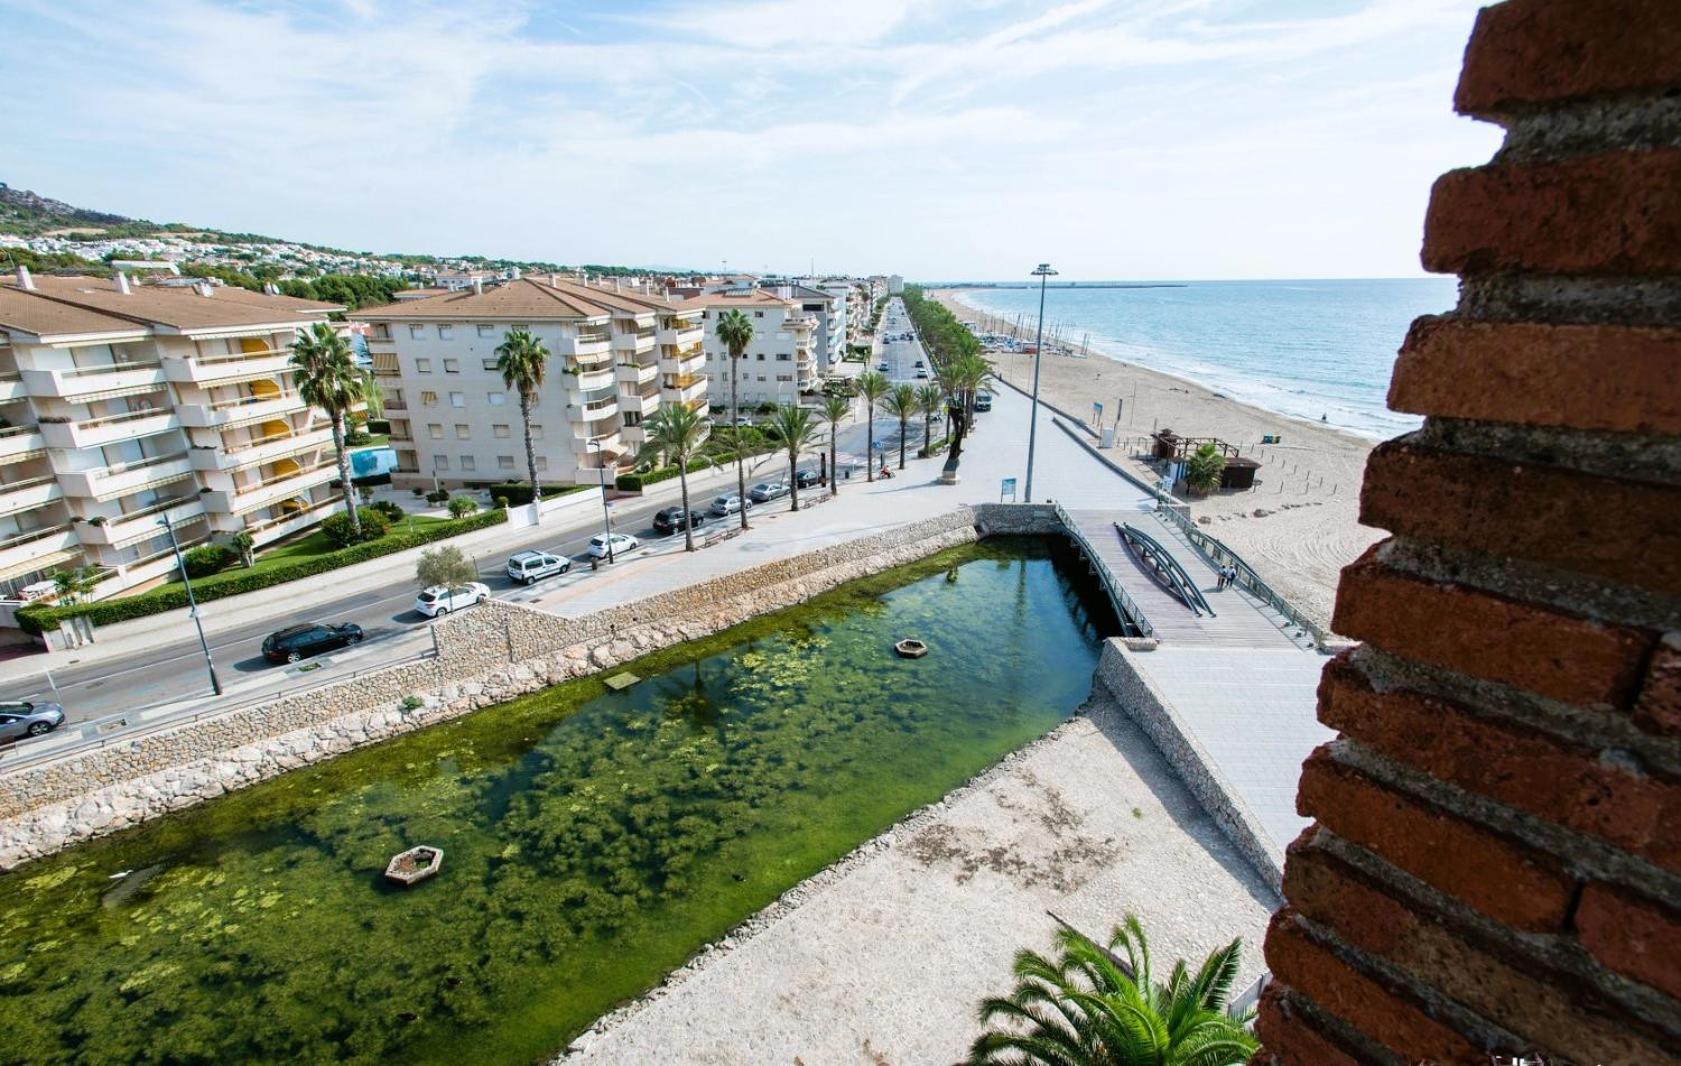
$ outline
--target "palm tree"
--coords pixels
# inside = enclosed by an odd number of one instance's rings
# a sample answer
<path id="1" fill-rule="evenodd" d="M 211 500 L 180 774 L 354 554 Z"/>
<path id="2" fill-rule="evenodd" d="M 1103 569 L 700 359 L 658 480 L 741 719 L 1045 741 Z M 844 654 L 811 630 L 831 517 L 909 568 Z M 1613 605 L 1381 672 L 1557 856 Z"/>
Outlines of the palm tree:
<path id="1" fill-rule="evenodd" d="M 931 428 L 933 416 L 941 410 L 945 403 L 944 391 L 937 385 L 930 383 L 920 387 L 917 392 L 918 407 L 924 418 L 924 453 L 931 449 Z"/>
<path id="2" fill-rule="evenodd" d="M 685 551 L 694 551 L 687 473 L 690 460 L 703 443 L 707 433 L 707 422 L 685 404 L 665 404 L 643 423 L 645 439 L 642 457 L 652 460 L 662 456 L 676 465 L 680 482 L 681 500 L 684 515 Z"/>
<path id="3" fill-rule="evenodd" d="M 330 419 L 339 475 L 353 538 L 360 539 L 361 525 L 353 491 L 348 454 L 345 447 L 346 421 L 352 408 L 364 402 L 370 387 L 371 375 L 355 365 L 349 342 L 327 322 L 317 322 L 293 341 L 291 359 L 299 395 L 307 403 L 327 413 Z"/>
<path id="4" fill-rule="evenodd" d="M 744 357 L 746 349 L 753 339 L 754 329 L 751 321 L 737 309 L 732 308 L 721 316 L 715 331 L 719 339 L 726 347 L 729 355 L 731 436 L 735 444 L 735 454 L 738 477 L 738 491 L 742 506 L 739 512 L 740 527 L 744 530 L 748 529 L 744 465 L 738 421 L 737 378 L 736 362 Z"/>
<path id="5" fill-rule="evenodd" d="M 873 370 L 860 375 L 856 384 L 857 391 L 866 401 L 868 421 L 867 426 L 867 479 L 873 482 L 873 416 L 876 403 L 886 394 L 891 386 L 885 375 Z"/>
<path id="6" fill-rule="evenodd" d="M 991 364 L 979 356 L 962 355 L 936 368 L 940 383 L 948 398 L 951 430 L 946 469 L 948 473 L 955 472 L 960 457 L 963 440 L 973 420 L 975 394 L 992 375 Z"/>
<path id="7" fill-rule="evenodd" d="M 798 492 L 798 459 L 800 452 L 807 449 L 814 443 L 818 433 L 818 427 L 811 411 L 794 404 L 780 406 L 776 413 L 766 425 L 768 435 L 787 449 L 790 465 L 790 488 L 793 511 L 799 511 Z"/>
<path id="8" fill-rule="evenodd" d="M 890 390 L 883 399 L 883 408 L 891 415 L 897 418 L 900 425 L 898 469 L 902 471 L 905 467 L 906 436 L 910 419 L 915 416 L 919 408 L 919 403 L 915 389 L 909 384 L 901 383 Z"/>
<path id="9" fill-rule="evenodd" d="M 1057 934 L 1062 957 L 1056 962 L 1025 949 L 1015 957 L 1016 990 L 1011 997 L 985 999 L 979 1011 L 983 1026 L 1004 1018 L 1008 1025 L 986 1031 L 971 1046 L 969 1066 L 1007 1063 L 1037 1066 L 1227 1066 L 1246 1062 L 1259 1045 L 1246 1026 L 1247 1019 L 1230 1016 L 1224 1007 L 1238 968 L 1239 939 L 1211 953 L 1193 977 L 1182 959 L 1177 961 L 1166 984 L 1153 984 L 1147 942 L 1136 917 L 1128 913 L 1122 926 L 1114 928 L 1107 949 L 1069 927 Z"/>
<path id="10" fill-rule="evenodd" d="M 530 483 L 533 520 L 540 523 L 541 497 L 536 459 L 531 430 L 531 409 L 544 382 L 549 351 L 529 330 L 516 329 L 505 332 L 503 343 L 495 349 L 498 358 L 497 367 L 506 386 L 518 393 Z"/>
<path id="11" fill-rule="evenodd" d="M 825 397 L 822 407 L 822 416 L 829 426 L 829 472 L 831 495 L 838 495 L 838 471 L 836 463 L 838 433 L 841 423 L 850 417 L 852 412 L 852 404 L 849 396 L 830 395 Z"/>

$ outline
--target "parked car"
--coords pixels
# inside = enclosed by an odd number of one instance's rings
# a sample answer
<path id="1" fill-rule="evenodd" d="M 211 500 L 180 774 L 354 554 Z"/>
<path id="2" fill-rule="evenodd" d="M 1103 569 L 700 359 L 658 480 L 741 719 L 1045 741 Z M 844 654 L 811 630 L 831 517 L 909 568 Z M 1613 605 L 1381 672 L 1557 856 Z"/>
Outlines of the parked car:
<path id="1" fill-rule="evenodd" d="M 820 484 L 821 478 L 818 471 L 809 469 L 802 469 L 797 472 L 795 479 L 797 486 L 801 488 L 810 488 Z"/>
<path id="2" fill-rule="evenodd" d="M 455 610 L 459 610 L 486 601 L 490 596 L 489 586 L 479 582 L 469 582 L 458 586 L 433 586 L 425 589 L 418 595 L 413 609 L 426 616 L 436 618 Z"/>
<path id="3" fill-rule="evenodd" d="M 359 643 L 364 635 L 360 626 L 353 624 L 333 625 L 321 623 L 305 623 L 285 628 L 269 635 L 263 642 L 262 653 L 268 661 L 278 663 L 293 663 L 314 655 Z"/>
<path id="4" fill-rule="evenodd" d="M 653 520 L 653 527 L 657 533 L 672 535 L 683 530 L 687 526 L 691 528 L 698 528 L 705 524 L 706 518 L 705 514 L 696 510 L 688 510 L 686 522 L 684 509 L 679 505 L 663 509 L 656 514 Z"/>
<path id="5" fill-rule="evenodd" d="M 748 416 L 742 415 L 738 415 L 734 420 L 733 425 L 740 427 L 751 427 L 753 423 L 752 419 Z"/>
<path id="6" fill-rule="evenodd" d="M 507 560 L 506 571 L 510 579 L 528 586 L 543 578 L 568 572 L 573 562 L 568 558 L 535 551 L 523 551 L 512 556 Z"/>
<path id="7" fill-rule="evenodd" d="M 991 394 L 982 392 L 977 394 L 975 398 L 974 409 L 978 412 L 990 412 L 992 404 L 992 398 Z"/>
<path id="8" fill-rule="evenodd" d="M 924 368 L 918 368 L 915 373 L 915 377 L 918 379 L 928 379 L 930 376 L 928 371 Z"/>
<path id="9" fill-rule="evenodd" d="M 788 495 L 790 490 L 786 482 L 780 481 L 770 481 L 755 484 L 749 492 L 749 498 L 756 503 L 764 503 Z"/>
<path id="10" fill-rule="evenodd" d="M 887 373 L 890 368 L 888 363 L 884 362 L 879 362 L 877 368 L 878 372 Z"/>
<path id="11" fill-rule="evenodd" d="M 743 500 L 738 494 L 727 494 L 716 497 L 710 506 L 710 514 L 720 517 L 736 514 L 743 509 Z M 750 497 L 745 506 L 751 507 L 752 503 Z"/>
<path id="12" fill-rule="evenodd" d="M 632 551 L 640 546 L 639 542 L 634 536 L 614 532 L 611 536 L 611 551 L 615 557 Z M 591 538 L 587 550 L 589 555 L 595 558 L 606 558 L 609 554 L 609 534 L 597 534 Z"/>
<path id="13" fill-rule="evenodd" d="M 65 717 L 61 705 L 49 702 L 33 703 L 26 701 L 0 702 L 0 742 L 11 742 L 26 737 L 42 736 L 63 724 Z"/>

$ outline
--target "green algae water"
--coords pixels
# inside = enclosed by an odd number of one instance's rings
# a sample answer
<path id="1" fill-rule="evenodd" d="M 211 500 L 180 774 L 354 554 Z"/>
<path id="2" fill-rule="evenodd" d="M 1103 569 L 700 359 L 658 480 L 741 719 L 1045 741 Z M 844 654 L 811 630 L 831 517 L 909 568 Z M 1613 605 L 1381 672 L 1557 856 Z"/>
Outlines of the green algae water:
<path id="1" fill-rule="evenodd" d="M 1086 696 L 1108 621 L 1037 541 L 987 541 L 844 587 L 804 605 L 641 660 L 628 668 L 645 680 L 619 694 L 585 678 L 407 737 L 358 751 L 0 877 L 0 1061 L 21 1063 L 530 1062 L 555 1052 L 599 1015 L 646 988 L 783 891 L 1064 719 Z M 391 887 L 380 876 L 391 854 L 421 842 L 445 849 L 443 872 L 413 889 Z M 929 642 L 926 659 L 899 660 L 890 645 L 911 634 Z"/>

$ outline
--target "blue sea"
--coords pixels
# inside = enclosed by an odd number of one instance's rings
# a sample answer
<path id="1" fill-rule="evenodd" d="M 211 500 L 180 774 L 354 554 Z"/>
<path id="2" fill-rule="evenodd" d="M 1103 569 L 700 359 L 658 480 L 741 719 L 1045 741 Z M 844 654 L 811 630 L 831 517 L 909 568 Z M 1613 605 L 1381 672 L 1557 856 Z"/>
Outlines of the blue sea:
<path id="1" fill-rule="evenodd" d="M 1046 331 L 1058 330 L 1061 340 L 1078 348 L 1089 333 L 1089 351 L 1186 379 L 1238 400 L 1289 416 L 1320 422 L 1378 440 L 1418 427 L 1419 418 L 1387 411 L 1385 402 L 1395 355 L 1414 317 L 1451 310 L 1456 301 L 1456 278 L 1163 283 L 1160 288 L 1050 289 L 1046 300 Z M 1013 322 L 1019 314 L 1029 337 L 1038 311 L 1039 291 L 1035 289 L 959 289 L 960 301 Z"/>

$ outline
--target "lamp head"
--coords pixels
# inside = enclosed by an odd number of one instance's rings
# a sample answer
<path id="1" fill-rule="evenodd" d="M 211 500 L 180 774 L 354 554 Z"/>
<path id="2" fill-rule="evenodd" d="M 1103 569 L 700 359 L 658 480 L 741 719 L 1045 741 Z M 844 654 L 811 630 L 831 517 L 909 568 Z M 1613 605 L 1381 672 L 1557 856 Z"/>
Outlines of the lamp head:
<path id="1" fill-rule="evenodd" d="M 1047 263 L 1040 263 L 1030 276 L 1054 276 L 1059 273 Z"/>

